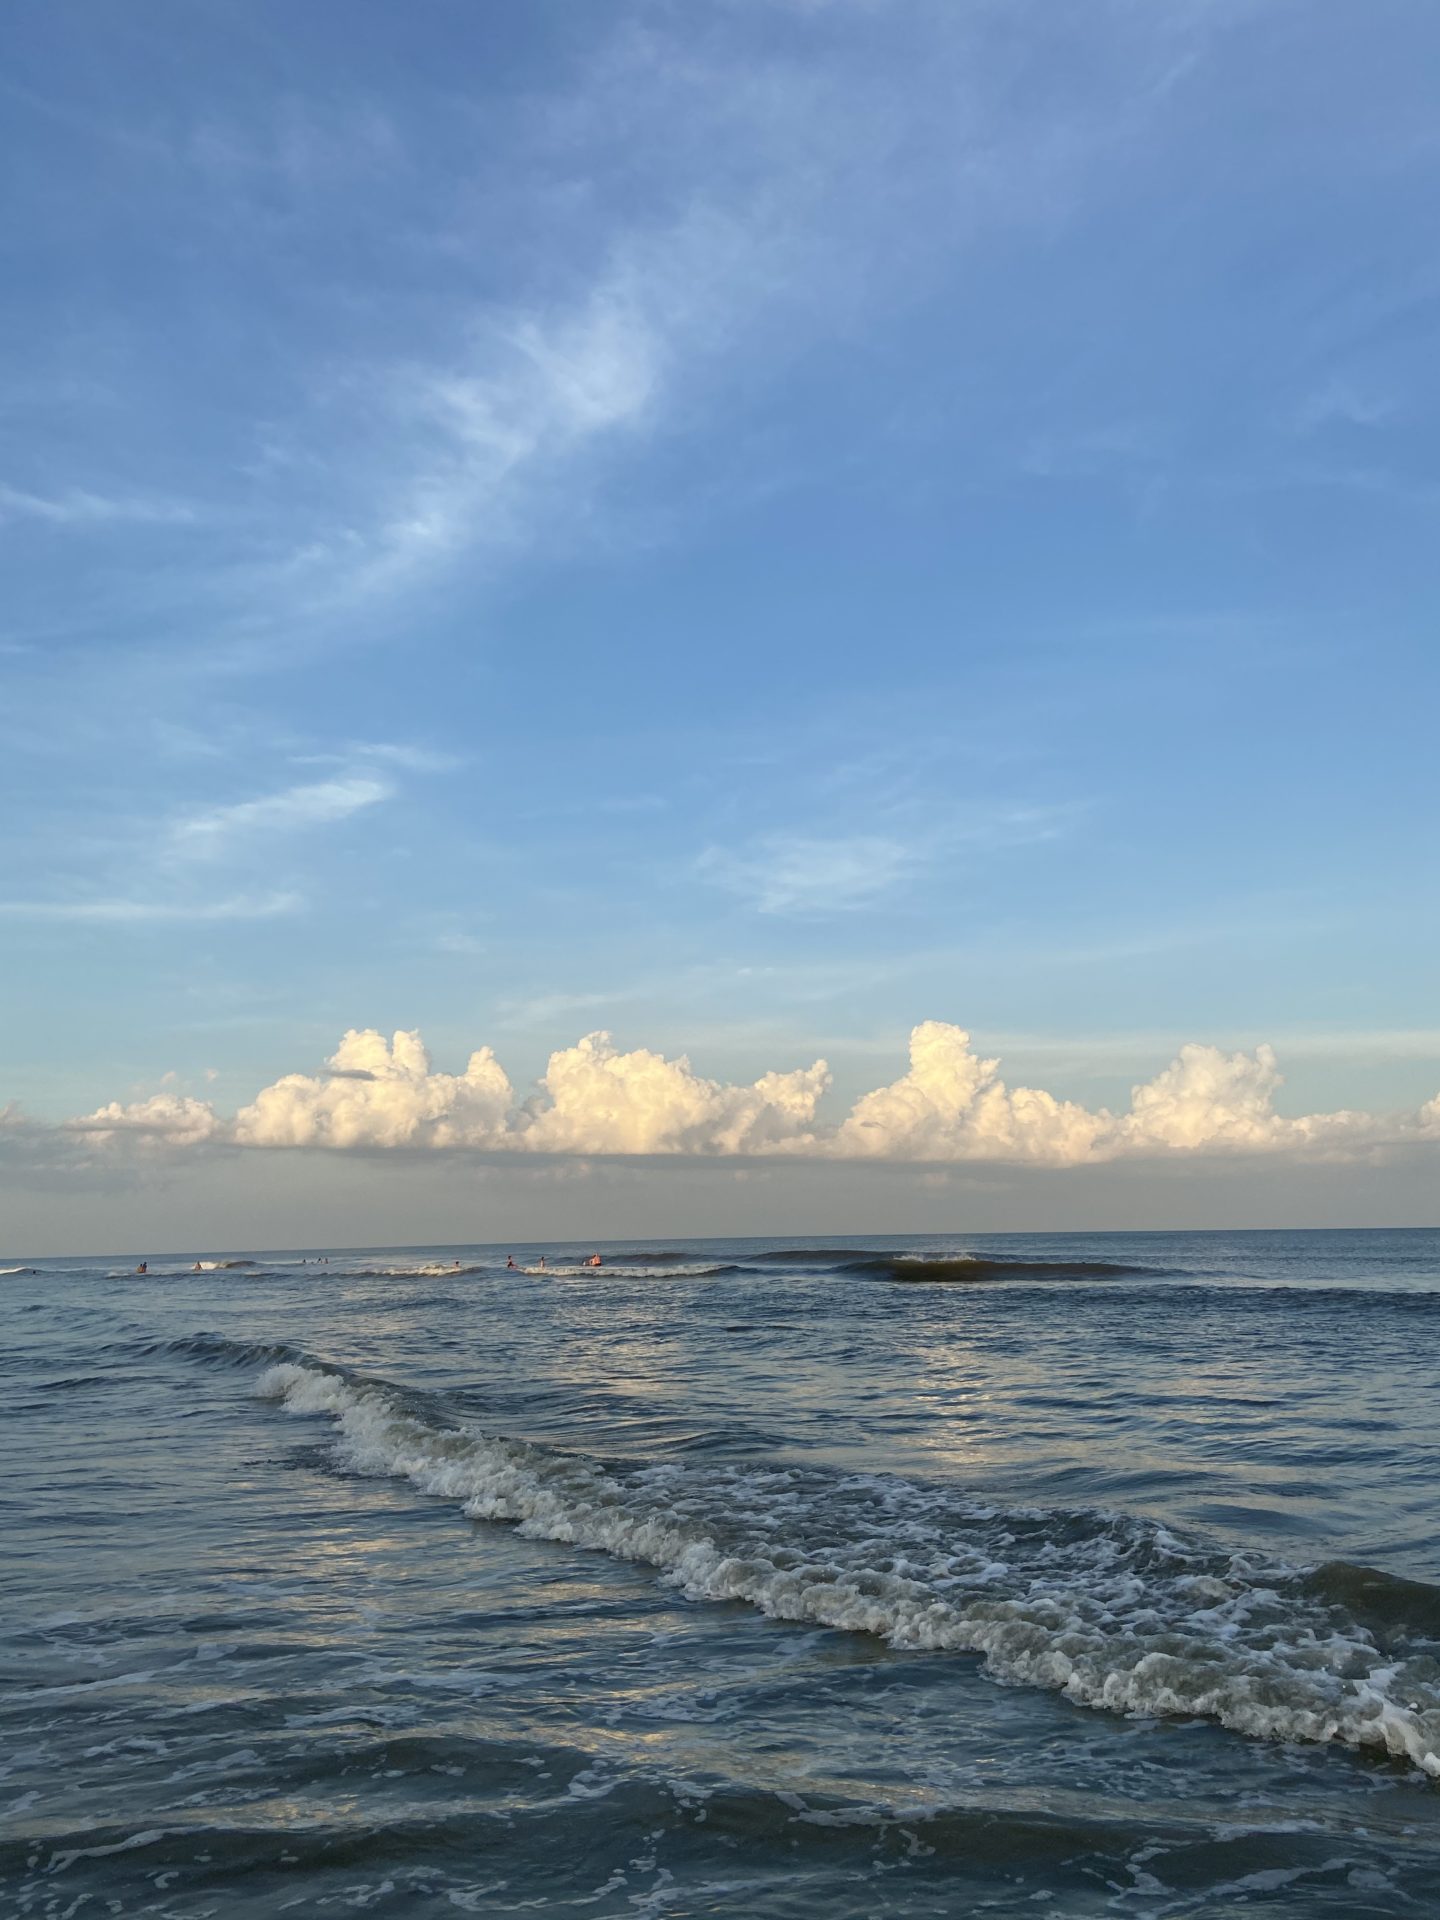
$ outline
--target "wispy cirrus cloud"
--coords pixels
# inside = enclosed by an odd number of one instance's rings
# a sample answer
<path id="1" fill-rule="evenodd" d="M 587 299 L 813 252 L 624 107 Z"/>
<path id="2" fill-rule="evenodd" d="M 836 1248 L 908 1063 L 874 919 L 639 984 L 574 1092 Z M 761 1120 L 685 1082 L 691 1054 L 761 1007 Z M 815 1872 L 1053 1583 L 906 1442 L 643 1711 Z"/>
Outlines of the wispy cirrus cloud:
<path id="1" fill-rule="evenodd" d="M 113 524 L 168 526 L 190 526 L 202 518 L 198 509 L 188 503 L 143 495 L 114 495 L 94 492 L 83 488 L 72 488 L 56 494 L 43 494 L 0 483 L 0 524 L 9 519 L 29 519 L 60 527 L 92 527 Z"/>
<path id="2" fill-rule="evenodd" d="M 252 834 L 283 834 L 339 822 L 392 797 L 395 790 L 389 782 L 374 776 L 357 776 L 296 786 L 272 794 L 194 813 L 172 824 L 169 843 L 179 852 L 204 856 L 215 855 L 237 837 Z"/>
<path id="3" fill-rule="evenodd" d="M 0 915 L 15 919 L 102 924 L 139 927 L 187 922 L 216 922 L 267 919 L 295 912 L 304 904 L 299 893 L 287 891 L 250 895 L 237 895 L 215 900 L 176 900 L 133 898 L 96 898 L 65 900 L 0 900 Z"/>
<path id="4" fill-rule="evenodd" d="M 441 773 L 457 770 L 465 763 L 461 756 L 448 751 L 406 742 L 374 741 L 353 741 L 332 752 L 295 755 L 297 764 L 325 764 L 350 766 L 378 763 L 405 771 L 424 773 Z"/>
<path id="5" fill-rule="evenodd" d="M 927 806 L 921 796 L 911 795 L 890 810 L 896 821 L 895 831 L 833 834 L 778 831 L 763 833 L 733 848 L 713 845 L 703 850 L 695 865 L 700 876 L 736 894 L 763 914 L 823 915 L 861 908 L 945 862 L 1055 839 L 1071 829 L 1084 809 L 1064 806 L 1018 806 L 950 809 L 950 818 L 936 821 L 937 802 Z"/>
<path id="6" fill-rule="evenodd" d="M 265 481 L 223 504 L 224 541 L 185 557 L 189 594 L 181 653 L 203 673 L 298 645 L 364 606 L 367 621 L 462 561 L 478 566 L 595 535 L 604 502 L 596 483 L 611 454 L 683 428 L 729 368 L 779 370 L 804 338 L 844 337 L 883 285 L 887 302 L 923 290 L 931 262 L 990 230 L 1061 220 L 1171 94 L 1216 29 L 1192 8 L 1146 16 L 1122 6 L 1103 9 L 1100 93 L 1056 113 L 1011 84 L 1012 45 L 984 10 L 915 9 L 882 45 L 861 18 L 821 26 L 802 46 L 767 40 L 762 59 L 742 17 L 715 17 L 703 28 L 623 17 L 587 42 L 582 82 L 514 101 L 486 99 L 497 128 L 477 141 L 474 104 L 448 85 L 405 110 L 327 87 L 277 103 L 268 95 L 248 120 L 201 110 L 169 140 L 147 135 L 139 149 L 167 174 L 185 214 L 197 172 L 227 215 L 272 237 L 274 180 L 286 182 L 289 218 L 328 231 L 339 197 L 374 179 L 394 191 L 417 279 L 399 295 L 390 269 L 347 309 L 343 340 L 311 348 L 298 385 L 257 390 L 223 471 Z M 22 503 L 79 529 L 110 514 L 171 518 L 166 502 L 110 500 L 81 473 L 74 489 Z M 484 288 L 449 299 L 444 322 L 420 336 L 412 298 L 427 288 Z M 199 597 L 231 625 L 224 645 L 188 646 Z M 512 262 L 510 282 L 498 297 L 487 269 L 494 256 Z M 138 604 L 154 611 L 154 577 L 131 582 Z M 916 232 L 943 233 L 943 249 L 915 247 Z M 134 145 L 129 123 L 109 130 Z"/>
<path id="7" fill-rule="evenodd" d="M 894 886 L 916 875 L 924 862 L 914 849 L 888 836 L 865 834 L 842 837 L 777 833 L 761 836 L 739 852 L 712 846 L 700 855 L 696 871 L 766 914 L 828 914 L 863 907 Z"/>

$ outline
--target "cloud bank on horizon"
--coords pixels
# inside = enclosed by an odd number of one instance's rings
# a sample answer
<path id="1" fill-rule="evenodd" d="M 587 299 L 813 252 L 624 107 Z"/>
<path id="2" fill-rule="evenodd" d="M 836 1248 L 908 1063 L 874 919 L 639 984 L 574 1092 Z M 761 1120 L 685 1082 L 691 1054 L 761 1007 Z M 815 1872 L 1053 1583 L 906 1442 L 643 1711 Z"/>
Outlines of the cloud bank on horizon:
<path id="1" fill-rule="evenodd" d="M 228 1118 L 207 1101 L 168 1089 L 129 1103 L 113 1101 L 52 1131 L 90 1139 L 102 1152 L 127 1145 L 180 1151 L 202 1147 L 352 1151 L 416 1150 L 588 1157 L 686 1156 L 716 1160 L 764 1156 L 909 1163 L 991 1163 L 1068 1169 L 1122 1159 L 1214 1155 L 1273 1155 L 1339 1160 L 1440 1140 L 1440 1094 L 1412 1112 L 1381 1114 L 1348 1110 L 1288 1117 L 1273 1104 L 1282 1079 L 1273 1049 L 1263 1044 L 1250 1053 L 1191 1042 L 1152 1080 L 1134 1086 L 1128 1111 L 1092 1110 L 1038 1088 L 1006 1086 L 998 1060 L 977 1054 L 966 1029 L 931 1019 L 912 1029 L 907 1072 L 857 1099 L 842 1119 L 826 1121 L 820 1110 L 832 1076 L 823 1058 L 806 1068 L 768 1072 L 751 1084 L 727 1084 L 696 1073 L 689 1060 L 639 1048 L 623 1052 L 603 1030 L 553 1052 L 535 1093 L 522 1100 L 490 1046 L 476 1050 L 458 1075 L 436 1070 L 418 1031 L 349 1030 L 320 1074 L 286 1073 Z"/>

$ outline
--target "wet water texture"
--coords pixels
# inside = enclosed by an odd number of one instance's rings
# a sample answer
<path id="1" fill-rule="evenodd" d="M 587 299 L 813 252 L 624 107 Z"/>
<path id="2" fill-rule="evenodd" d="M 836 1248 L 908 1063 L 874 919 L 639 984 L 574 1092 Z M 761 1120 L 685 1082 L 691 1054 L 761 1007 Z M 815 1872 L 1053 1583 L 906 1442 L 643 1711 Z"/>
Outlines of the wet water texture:
<path id="1" fill-rule="evenodd" d="M 234 1915 L 358 1910 L 619 1915 L 1406 1915 L 1440 1913 L 1440 1233 L 956 1237 L 827 1245 L 740 1241 L 609 1248 L 597 1273 L 581 1248 L 441 1248 L 314 1256 L 206 1252 L 166 1261 L 48 1261 L 0 1277 L 5 1293 L 0 1909 L 27 1914 Z"/>

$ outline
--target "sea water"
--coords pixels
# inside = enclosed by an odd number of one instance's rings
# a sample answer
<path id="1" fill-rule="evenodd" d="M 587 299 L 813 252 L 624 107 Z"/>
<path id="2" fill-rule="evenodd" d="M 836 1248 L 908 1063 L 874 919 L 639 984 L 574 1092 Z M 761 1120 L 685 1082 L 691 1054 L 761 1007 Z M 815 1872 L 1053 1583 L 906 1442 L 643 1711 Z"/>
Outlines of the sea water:
<path id="1" fill-rule="evenodd" d="M 4 1287 L 0 1904 L 18 1913 L 171 1915 L 442 1911 L 612 1916 L 1440 1914 L 1440 1234 L 1414 1231 L 695 1242 L 601 1248 L 501 1247 L 201 1256 L 5 1262 Z"/>

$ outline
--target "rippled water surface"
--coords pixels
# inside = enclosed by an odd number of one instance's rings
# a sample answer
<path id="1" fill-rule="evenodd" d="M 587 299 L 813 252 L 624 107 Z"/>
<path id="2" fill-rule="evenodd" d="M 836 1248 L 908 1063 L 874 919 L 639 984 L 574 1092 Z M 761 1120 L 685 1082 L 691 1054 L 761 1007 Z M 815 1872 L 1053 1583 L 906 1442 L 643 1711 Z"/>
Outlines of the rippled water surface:
<path id="1" fill-rule="evenodd" d="M 1440 1913 L 1440 1233 L 1016 1236 L 835 1243 L 712 1242 L 606 1248 L 599 1273 L 578 1264 L 590 1248 L 457 1248 L 171 1259 L 43 1262 L 5 1275 L 0 1906 L 22 1913 L 204 1916 L 333 1910 L 785 1915 Z"/>

